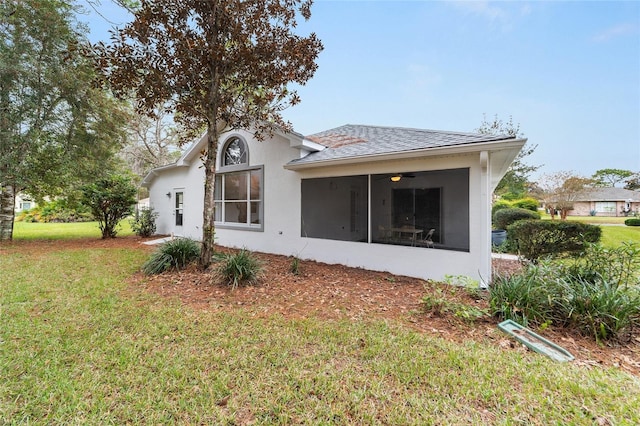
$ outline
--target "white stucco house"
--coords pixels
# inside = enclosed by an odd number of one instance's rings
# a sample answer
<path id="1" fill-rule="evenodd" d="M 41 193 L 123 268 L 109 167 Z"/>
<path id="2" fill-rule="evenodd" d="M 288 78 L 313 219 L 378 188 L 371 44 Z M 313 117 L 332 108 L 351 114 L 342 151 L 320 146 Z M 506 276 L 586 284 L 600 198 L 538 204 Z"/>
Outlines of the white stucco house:
<path id="1" fill-rule="evenodd" d="M 216 244 L 278 254 L 428 279 L 442 279 L 446 275 L 465 275 L 485 283 L 491 278 L 491 233 L 490 212 L 492 192 L 526 141 L 515 137 L 362 125 L 346 125 L 307 136 L 296 133 L 279 133 L 262 142 L 254 139 L 252 132 L 231 130 L 220 137 L 216 182 Z M 142 183 L 149 189 L 151 207 L 158 212 L 157 233 L 202 239 L 204 175 L 201 158 L 207 140 L 204 136 L 189 147 L 177 162 L 152 170 Z"/>
<path id="2" fill-rule="evenodd" d="M 36 204 L 32 197 L 20 192 L 21 193 L 16 194 L 15 199 L 14 209 L 16 213 L 28 210 L 32 208 L 36 207 Z"/>

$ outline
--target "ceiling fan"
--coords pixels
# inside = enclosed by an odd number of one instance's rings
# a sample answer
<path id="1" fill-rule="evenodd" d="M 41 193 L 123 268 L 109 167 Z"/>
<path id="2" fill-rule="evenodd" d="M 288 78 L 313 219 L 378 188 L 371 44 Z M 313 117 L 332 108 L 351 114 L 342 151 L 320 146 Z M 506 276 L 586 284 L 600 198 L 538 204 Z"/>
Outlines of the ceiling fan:
<path id="1" fill-rule="evenodd" d="M 412 173 L 396 173 L 390 177 L 390 180 L 393 182 L 397 182 L 401 180 L 403 178 L 415 178 L 415 175 Z"/>

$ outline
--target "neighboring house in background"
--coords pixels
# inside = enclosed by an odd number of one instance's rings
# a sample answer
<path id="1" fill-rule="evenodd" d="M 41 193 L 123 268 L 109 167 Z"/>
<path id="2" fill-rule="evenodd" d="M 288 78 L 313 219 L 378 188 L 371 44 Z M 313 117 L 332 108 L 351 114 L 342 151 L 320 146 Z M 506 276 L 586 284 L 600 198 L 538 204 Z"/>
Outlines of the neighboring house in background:
<path id="1" fill-rule="evenodd" d="M 588 216 L 594 214 L 598 216 L 625 216 L 635 213 L 640 213 L 640 192 L 620 188 L 608 187 L 606 188 L 592 188 L 584 190 L 577 194 L 573 202 L 573 209 L 568 212 L 569 215 L 578 216 Z"/>
<path id="2" fill-rule="evenodd" d="M 16 213 L 28 210 L 32 208 L 36 207 L 36 203 L 32 199 L 32 198 L 23 193 L 18 193 L 15 198 L 15 204 L 14 209 Z"/>
<path id="3" fill-rule="evenodd" d="M 487 283 L 491 276 L 491 226 L 490 213 L 492 192 L 526 141 L 515 137 L 375 126 L 346 125 L 305 137 L 297 133 L 277 133 L 263 142 L 256 140 L 251 132 L 241 130 L 225 132 L 219 139 L 215 193 L 216 243 L 221 245 L 357 267 L 428 279 L 443 279 L 445 275 L 465 275 Z M 176 163 L 154 169 L 144 179 L 142 185 L 149 188 L 150 204 L 159 215 L 156 221 L 158 233 L 202 239 L 204 172 L 200 158 L 207 142 L 204 136 L 192 144 Z"/>
<path id="4" fill-rule="evenodd" d="M 136 210 L 138 211 L 142 210 L 149 209 L 150 205 L 150 201 L 148 197 L 147 198 L 139 199 L 137 203 L 136 204 Z"/>

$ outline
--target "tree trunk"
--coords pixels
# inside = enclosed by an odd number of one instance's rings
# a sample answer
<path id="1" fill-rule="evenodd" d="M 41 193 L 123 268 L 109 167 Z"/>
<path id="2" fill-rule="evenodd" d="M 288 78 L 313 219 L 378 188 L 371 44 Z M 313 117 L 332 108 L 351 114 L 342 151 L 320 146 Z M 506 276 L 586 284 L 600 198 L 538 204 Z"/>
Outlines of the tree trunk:
<path id="1" fill-rule="evenodd" d="M 15 216 L 15 192 L 13 186 L 4 186 L 0 185 L 0 241 L 7 241 L 12 240 L 13 234 L 13 228 Z"/>
<path id="2" fill-rule="evenodd" d="M 566 220 L 568 212 L 569 209 L 565 208 L 562 208 L 561 211 L 561 220 Z"/>
<path id="3" fill-rule="evenodd" d="M 209 123 L 207 133 L 207 153 L 204 165 L 205 169 L 204 203 L 203 218 L 203 229 L 202 246 L 200 258 L 200 267 L 204 269 L 208 268 L 212 262 L 214 251 L 215 223 L 215 204 L 214 200 L 216 169 L 216 162 L 218 143 L 218 134 L 216 122 L 212 120 Z"/>

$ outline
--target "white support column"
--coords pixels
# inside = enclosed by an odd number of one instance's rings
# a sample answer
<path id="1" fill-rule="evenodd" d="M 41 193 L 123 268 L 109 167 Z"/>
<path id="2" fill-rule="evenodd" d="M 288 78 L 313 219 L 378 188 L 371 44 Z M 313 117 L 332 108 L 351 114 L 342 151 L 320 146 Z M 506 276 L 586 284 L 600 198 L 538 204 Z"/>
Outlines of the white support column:
<path id="1" fill-rule="evenodd" d="M 372 177 L 370 173 L 368 176 L 367 203 L 367 220 L 368 224 L 367 229 L 368 227 L 367 234 L 368 232 L 367 241 L 370 245 L 372 242 L 372 226 L 371 222 L 372 214 L 372 206 L 371 202 L 372 198 Z"/>
<path id="2" fill-rule="evenodd" d="M 482 151 L 479 158 L 481 170 L 480 187 L 480 221 L 481 227 L 480 231 L 481 235 L 480 246 L 480 265 L 479 272 L 481 279 L 479 286 L 485 289 L 491 281 L 492 266 L 491 261 L 491 206 L 492 202 L 491 179 L 491 164 L 488 151 Z"/>

